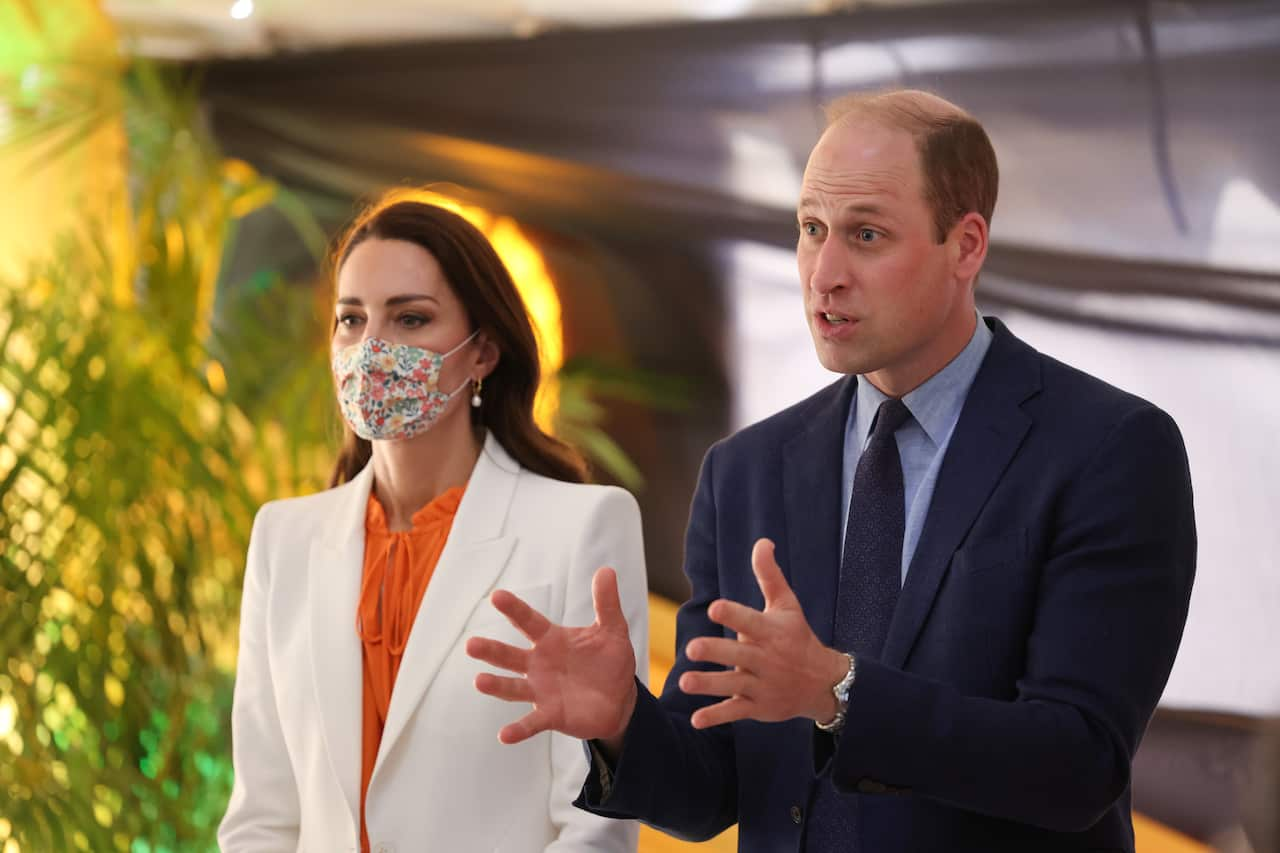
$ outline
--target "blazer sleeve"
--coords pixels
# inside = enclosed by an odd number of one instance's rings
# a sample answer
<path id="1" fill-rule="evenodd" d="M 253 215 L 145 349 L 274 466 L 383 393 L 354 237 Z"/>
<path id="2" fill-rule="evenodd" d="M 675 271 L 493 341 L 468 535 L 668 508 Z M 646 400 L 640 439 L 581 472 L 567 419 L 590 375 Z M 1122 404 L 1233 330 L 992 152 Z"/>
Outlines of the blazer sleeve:
<path id="1" fill-rule="evenodd" d="M 219 846 L 223 853 L 263 853 L 267 851 L 296 851 L 299 838 L 300 817 L 297 787 L 278 714 L 267 646 L 267 608 L 270 587 L 269 546 L 272 505 L 268 504 L 256 516 L 250 539 L 241 608 L 238 658 L 232 710 L 232 743 L 234 782 L 229 804 L 218 831 Z"/>
<path id="2" fill-rule="evenodd" d="M 719 700 L 715 697 L 686 695 L 677 685 L 682 673 L 691 669 L 709 669 L 712 665 L 690 662 L 683 649 L 695 636 L 724 636 L 721 627 L 709 619 L 706 608 L 721 595 L 716 544 L 717 519 L 714 466 L 718 445 L 709 450 L 702 467 L 691 508 L 685 548 L 685 571 L 692 585 L 691 598 L 681 607 L 677 619 L 676 659 L 659 700 L 641 685 L 636 704 L 614 771 L 607 799 L 594 768 L 588 775 L 578 801 L 580 807 L 608 817 L 636 817 L 676 837 L 697 842 L 709 840 L 737 821 L 737 774 L 732 725 L 697 731 L 689 722 L 696 709 Z"/>
<path id="3" fill-rule="evenodd" d="M 633 497 L 621 488 L 609 487 L 600 490 L 602 497 L 594 502 L 581 527 L 573 551 L 561 624 L 586 626 L 595 620 L 591 590 L 593 574 L 601 567 L 612 567 L 617 573 L 621 604 L 627 621 L 636 661 L 637 677 L 648 682 L 648 589 L 639 509 Z M 628 853 L 636 850 L 640 827 L 633 821 L 610 821 L 576 808 L 571 804 L 589 767 L 580 741 L 555 732 L 551 736 L 552 787 L 549 813 L 560 834 L 545 850 L 557 853 L 604 851 Z"/>
<path id="4" fill-rule="evenodd" d="M 833 780 L 841 789 L 880 792 L 888 785 L 976 812 L 1064 832 L 1081 831 L 1093 825 L 1128 788 L 1131 759 L 1170 674 L 1187 614 L 1194 572 L 1196 545 L 1190 477 L 1182 439 L 1173 421 L 1161 410 L 1148 406 L 1131 411 L 1114 426 L 1061 496 L 1041 565 L 1034 621 L 1026 643 L 1026 667 L 1013 702 L 965 696 L 948 685 L 890 668 L 873 660 L 859 661 L 845 725 L 833 761 Z"/>

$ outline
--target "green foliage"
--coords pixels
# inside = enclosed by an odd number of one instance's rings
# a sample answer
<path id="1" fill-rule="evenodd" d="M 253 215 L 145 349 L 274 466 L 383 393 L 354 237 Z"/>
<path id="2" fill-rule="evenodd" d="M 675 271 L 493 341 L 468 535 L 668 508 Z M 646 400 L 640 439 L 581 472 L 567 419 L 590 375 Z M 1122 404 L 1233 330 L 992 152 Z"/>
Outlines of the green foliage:
<path id="1" fill-rule="evenodd" d="M 22 281 L 0 282 L 0 681 L 0 814 L 23 850 L 213 850 L 214 833 L 231 787 L 229 720 L 243 560 L 253 512 L 265 499 L 318 488 L 332 454 L 332 410 L 316 411 L 331 400 L 322 342 L 300 330 L 316 321 L 310 290 L 285 286 L 265 272 L 266 291 L 240 288 L 216 318 L 213 311 L 223 246 L 236 218 L 283 196 L 244 164 L 223 160 L 199 121 L 195 82 L 178 72 L 138 62 L 122 74 L 119 101 L 51 122 L 39 109 L 12 129 L 2 156 L 60 157 L 107 119 L 122 119 L 130 140 L 128 239 L 113 244 L 106 224 L 89 222 Z M 76 103 L 74 91 L 54 100 Z"/>
<path id="2" fill-rule="evenodd" d="M 638 491 L 645 485 L 642 474 L 623 449 L 615 442 L 604 428 L 607 410 L 599 401 L 609 399 L 638 404 L 654 409 L 677 411 L 687 408 L 693 396 L 693 388 L 688 379 L 617 366 L 594 358 L 580 356 L 569 359 L 557 373 L 560 397 L 555 426 L 557 436 L 580 449 L 590 461 L 626 487 Z"/>
<path id="3" fill-rule="evenodd" d="M 143 838 L 155 849 L 207 849 L 230 784 L 226 723 L 229 714 L 239 563 L 257 497 L 228 471 L 253 459 L 252 441 L 236 410 L 211 390 L 198 365 L 173 350 L 143 311 L 110 307 L 86 291 L 65 287 L 70 269 L 61 266 L 45 279 L 53 286 L 0 291 L 0 353 L 0 503 L 7 528 L 0 533 L 0 663 L 0 703 L 8 703 L 12 730 L 0 740 L 0 789 L 6 793 L 4 814 L 25 850 L 124 849 Z"/>

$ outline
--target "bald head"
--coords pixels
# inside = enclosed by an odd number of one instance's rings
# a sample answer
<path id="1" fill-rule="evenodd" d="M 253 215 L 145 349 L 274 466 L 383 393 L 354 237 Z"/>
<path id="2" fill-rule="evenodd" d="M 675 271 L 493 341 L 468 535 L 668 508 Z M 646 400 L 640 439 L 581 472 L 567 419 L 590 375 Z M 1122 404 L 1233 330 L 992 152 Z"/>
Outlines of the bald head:
<path id="1" fill-rule="evenodd" d="M 824 142 L 837 144 L 857 138 L 859 127 L 871 124 L 908 133 L 913 139 L 919 156 L 924 197 L 933 214 L 936 241 L 942 242 L 949 228 L 967 213 L 976 211 L 990 225 L 998 190 L 998 169 L 994 150 L 982 125 L 965 110 L 939 96 L 920 90 L 903 89 L 871 93 L 855 93 L 839 98 L 826 107 L 827 128 L 823 136 Z"/>
<path id="2" fill-rule="evenodd" d="M 888 125 L 909 131 L 912 126 L 920 128 L 941 120 L 974 119 L 965 110 L 953 103 L 934 94 L 921 90 L 901 89 L 887 91 L 849 94 L 837 99 L 824 107 L 828 127 L 848 120 L 861 118 L 878 119 Z"/>

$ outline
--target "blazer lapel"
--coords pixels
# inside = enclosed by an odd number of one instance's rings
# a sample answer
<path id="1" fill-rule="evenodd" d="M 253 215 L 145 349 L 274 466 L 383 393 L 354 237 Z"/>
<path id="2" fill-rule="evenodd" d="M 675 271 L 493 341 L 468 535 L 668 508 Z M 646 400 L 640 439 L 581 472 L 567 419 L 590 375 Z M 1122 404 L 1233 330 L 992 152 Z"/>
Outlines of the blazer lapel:
<path id="1" fill-rule="evenodd" d="M 1034 350 L 1013 336 L 1003 324 L 993 318 L 989 321 L 995 334 L 989 350 L 969 392 L 943 460 L 922 534 L 915 552 L 890 627 L 882 658 L 885 665 L 902 668 L 927 616 L 952 557 L 1006 469 L 1031 426 L 1031 419 L 1020 405 L 1039 390 L 1040 378 Z"/>
<path id="2" fill-rule="evenodd" d="M 500 576 L 517 541 L 514 537 L 501 535 L 521 468 L 492 436 L 488 437 L 470 478 L 448 538 L 416 616 L 395 683 L 374 772 L 375 777 L 455 644 L 476 606 L 486 598 Z"/>
<path id="3" fill-rule="evenodd" d="M 820 404 L 807 429 L 790 439 L 783 447 L 783 505 L 785 509 L 788 552 L 782 566 L 814 632 L 824 644 L 832 641 L 836 596 L 840 568 L 841 514 L 841 480 L 843 472 L 843 447 L 846 421 L 857 379 L 850 376 L 831 386 L 832 393 Z"/>
<path id="4" fill-rule="evenodd" d="M 373 480 L 371 463 L 350 482 L 332 492 L 334 508 L 327 522 L 328 534 L 312 543 L 308 565 L 311 664 L 318 702 L 316 708 L 333 771 L 343 792 L 354 823 L 359 826 L 358 814 L 360 771 L 360 729 L 362 722 L 362 652 L 354 624 L 363 564 L 365 510 Z"/>

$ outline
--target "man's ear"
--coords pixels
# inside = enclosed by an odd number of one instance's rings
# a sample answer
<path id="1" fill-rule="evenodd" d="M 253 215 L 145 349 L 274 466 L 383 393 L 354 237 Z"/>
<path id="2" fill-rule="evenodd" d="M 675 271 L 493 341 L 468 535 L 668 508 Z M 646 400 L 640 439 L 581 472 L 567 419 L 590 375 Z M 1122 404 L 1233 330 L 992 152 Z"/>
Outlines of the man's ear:
<path id="1" fill-rule="evenodd" d="M 956 278 L 963 280 L 975 280 L 983 265 L 988 251 L 988 227 L 984 218 L 976 212 L 970 212 L 963 217 L 952 227 L 948 240 L 953 246 L 953 260 Z"/>

